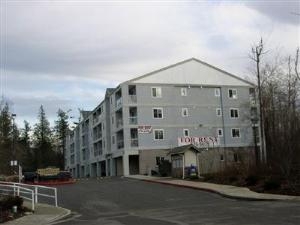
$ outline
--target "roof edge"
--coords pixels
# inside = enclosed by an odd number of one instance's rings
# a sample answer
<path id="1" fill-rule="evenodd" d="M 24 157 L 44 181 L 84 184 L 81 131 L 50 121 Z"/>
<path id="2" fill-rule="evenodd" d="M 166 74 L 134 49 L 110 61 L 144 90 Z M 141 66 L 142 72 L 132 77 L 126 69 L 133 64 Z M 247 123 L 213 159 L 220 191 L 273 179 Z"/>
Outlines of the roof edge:
<path id="1" fill-rule="evenodd" d="M 153 71 L 137 77 L 124 82 L 119 85 L 126 83 L 131 83 L 139 79 L 141 79 L 151 75 L 174 67 L 185 63 L 191 61 L 195 61 L 211 68 L 226 74 L 227 75 L 239 80 L 251 86 L 256 86 L 255 84 L 242 78 L 238 76 L 221 69 L 210 64 L 193 57 L 170 65 Z"/>

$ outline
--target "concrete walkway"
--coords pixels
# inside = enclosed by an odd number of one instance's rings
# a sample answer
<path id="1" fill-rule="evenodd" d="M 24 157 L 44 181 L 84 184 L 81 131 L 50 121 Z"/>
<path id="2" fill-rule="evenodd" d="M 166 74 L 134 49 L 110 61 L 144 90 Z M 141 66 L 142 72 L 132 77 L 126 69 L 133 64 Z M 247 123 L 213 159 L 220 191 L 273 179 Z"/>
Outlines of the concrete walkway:
<path id="1" fill-rule="evenodd" d="M 70 215 L 71 211 L 67 209 L 59 207 L 56 207 L 45 204 L 36 204 L 36 209 L 34 213 L 20 218 L 12 221 L 6 222 L 5 225 L 43 225 L 52 223 L 60 219 L 62 219 L 69 215 Z M 26 203 L 25 201 L 25 205 L 26 207 Z"/>
<path id="2" fill-rule="evenodd" d="M 247 188 L 243 187 L 239 187 L 228 185 L 223 185 L 203 182 L 182 180 L 170 178 L 158 177 L 138 175 L 131 175 L 126 177 L 129 178 L 136 179 L 145 181 L 159 183 L 169 185 L 178 186 L 196 189 L 212 192 L 222 195 L 222 196 L 236 199 L 255 200 L 287 200 L 300 201 L 300 196 L 295 196 L 279 195 L 271 194 L 257 193 L 252 191 Z"/>

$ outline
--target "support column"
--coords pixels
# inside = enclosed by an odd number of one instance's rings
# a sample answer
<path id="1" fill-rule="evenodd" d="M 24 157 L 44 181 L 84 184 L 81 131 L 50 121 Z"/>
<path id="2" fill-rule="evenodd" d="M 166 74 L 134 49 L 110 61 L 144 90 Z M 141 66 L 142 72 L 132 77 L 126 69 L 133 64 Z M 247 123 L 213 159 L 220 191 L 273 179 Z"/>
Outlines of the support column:
<path id="1" fill-rule="evenodd" d="M 123 172 L 124 176 L 126 176 L 130 175 L 129 170 L 129 156 L 130 155 L 124 154 L 122 158 L 123 158 Z"/>

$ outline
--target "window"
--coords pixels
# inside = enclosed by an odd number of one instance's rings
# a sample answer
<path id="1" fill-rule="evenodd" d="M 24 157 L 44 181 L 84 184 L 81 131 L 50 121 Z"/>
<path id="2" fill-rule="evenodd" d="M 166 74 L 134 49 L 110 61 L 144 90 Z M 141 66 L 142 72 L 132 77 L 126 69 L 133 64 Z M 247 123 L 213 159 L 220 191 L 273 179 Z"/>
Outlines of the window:
<path id="1" fill-rule="evenodd" d="M 240 129 L 238 128 L 232 128 L 231 131 L 232 138 L 240 138 Z"/>
<path id="2" fill-rule="evenodd" d="M 219 118 L 220 116 L 221 118 L 222 114 L 221 108 L 216 108 L 216 114 Z"/>
<path id="3" fill-rule="evenodd" d="M 223 137 L 223 129 L 222 128 L 218 128 L 217 131 L 217 136 L 219 137 Z"/>
<path id="4" fill-rule="evenodd" d="M 181 96 L 187 96 L 187 88 L 181 88 Z"/>
<path id="5" fill-rule="evenodd" d="M 215 88 L 215 95 L 216 97 L 220 97 L 220 88 Z"/>
<path id="6" fill-rule="evenodd" d="M 157 129 L 155 130 L 154 131 L 154 140 L 163 140 L 164 138 L 164 130 L 162 129 Z"/>
<path id="7" fill-rule="evenodd" d="M 238 118 L 239 116 L 239 110 L 234 108 L 231 108 L 230 111 L 230 118 Z"/>
<path id="8" fill-rule="evenodd" d="M 163 118 L 163 109 L 161 108 L 153 108 L 153 118 Z"/>
<path id="9" fill-rule="evenodd" d="M 188 115 L 188 108 L 182 108 L 182 117 L 187 117 Z"/>
<path id="10" fill-rule="evenodd" d="M 220 156 L 220 161 L 224 161 L 224 155 L 222 153 Z"/>
<path id="11" fill-rule="evenodd" d="M 115 136 L 112 136 L 112 144 L 115 144 Z"/>
<path id="12" fill-rule="evenodd" d="M 184 137 L 189 137 L 189 130 L 187 129 L 183 129 L 183 133 Z"/>
<path id="13" fill-rule="evenodd" d="M 237 153 L 234 153 L 233 157 L 234 155 L 234 162 L 239 162 L 239 157 Z"/>
<path id="14" fill-rule="evenodd" d="M 228 97 L 231 99 L 237 99 L 237 90 L 235 89 L 229 89 L 228 92 Z"/>
<path id="15" fill-rule="evenodd" d="M 159 164 L 163 163 L 164 159 L 164 157 L 157 156 L 156 159 L 156 165 L 161 165 Z"/>
<path id="16" fill-rule="evenodd" d="M 114 123 L 114 117 L 113 115 L 111 119 L 112 123 L 113 125 Z"/>
<path id="17" fill-rule="evenodd" d="M 162 96 L 162 94 L 161 87 L 152 87 L 151 90 L 152 93 L 152 97 L 157 98 L 161 98 Z"/>
<path id="18" fill-rule="evenodd" d="M 255 95 L 255 89 L 253 88 L 249 88 L 249 95 L 252 97 L 256 96 Z"/>

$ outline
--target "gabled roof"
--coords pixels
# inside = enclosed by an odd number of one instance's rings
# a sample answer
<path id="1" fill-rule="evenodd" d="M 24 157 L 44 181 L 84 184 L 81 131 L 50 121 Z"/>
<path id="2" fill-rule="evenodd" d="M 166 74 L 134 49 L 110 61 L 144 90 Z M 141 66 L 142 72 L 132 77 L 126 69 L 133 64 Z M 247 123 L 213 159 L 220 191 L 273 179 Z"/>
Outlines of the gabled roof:
<path id="1" fill-rule="evenodd" d="M 255 86 L 255 85 L 239 77 L 220 69 L 202 61 L 195 58 L 191 58 L 175 64 L 151 72 L 144 75 L 128 81 L 126 82 L 135 83 L 167 84 L 188 85 L 226 86 L 244 86 L 251 87 Z"/>
<path id="2" fill-rule="evenodd" d="M 171 155 L 182 154 L 189 150 L 190 150 L 200 153 L 201 151 L 202 150 L 198 148 L 192 144 L 188 144 L 190 145 L 186 145 L 173 148 L 168 152 L 168 155 Z"/>
<path id="3" fill-rule="evenodd" d="M 92 111 L 82 110 L 81 109 L 80 113 L 82 117 L 83 120 L 87 118 L 91 112 Z"/>
<path id="4" fill-rule="evenodd" d="M 111 95 L 114 91 L 116 88 L 107 88 L 106 90 L 105 97 L 107 97 Z"/>

